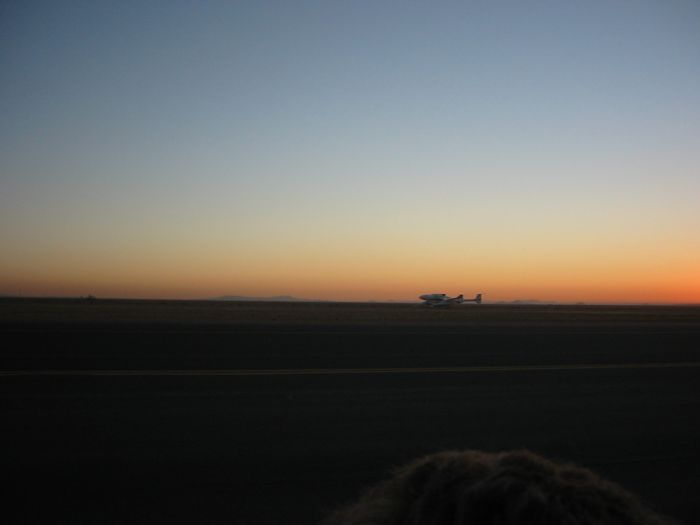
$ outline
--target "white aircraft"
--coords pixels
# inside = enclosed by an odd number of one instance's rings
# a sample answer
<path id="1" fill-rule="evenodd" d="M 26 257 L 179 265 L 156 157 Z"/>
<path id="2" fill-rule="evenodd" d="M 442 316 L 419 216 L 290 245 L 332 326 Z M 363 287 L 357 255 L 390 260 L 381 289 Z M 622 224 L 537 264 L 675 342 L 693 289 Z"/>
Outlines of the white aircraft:
<path id="1" fill-rule="evenodd" d="M 445 294 L 427 294 L 419 296 L 420 299 L 424 301 L 424 305 L 432 307 L 436 307 L 440 306 L 444 307 L 456 304 L 460 304 L 466 302 L 473 302 L 480 305 L 482 301 L 482 294 L 478 293 L 473 299 L 464 299 L 462 293 L 458 296 L 450 298 Z"/>

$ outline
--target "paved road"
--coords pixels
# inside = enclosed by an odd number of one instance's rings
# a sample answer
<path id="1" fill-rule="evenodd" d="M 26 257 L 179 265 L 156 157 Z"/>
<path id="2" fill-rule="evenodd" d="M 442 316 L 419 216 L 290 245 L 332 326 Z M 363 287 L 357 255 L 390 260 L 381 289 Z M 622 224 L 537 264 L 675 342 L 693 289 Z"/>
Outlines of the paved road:
<path id="1" fill-rule="evenodd" d="M 17 490 L 8 507 L 16 523 L 47 521 L 82 523 L 315 523 L 323 512 L 356 495 L 361 488 L 382 478 L 392 466 L 437 450 L 460 448 L 491 450 L 524 448 L 587 466 L 635 491 L 658 509 L 690 523 L 700 522 L 695 498 L 700 489 L 700 392 L 700 330 L 656 327 L 652 330 L 510 327 L 497 330 L 340 328 L 336 329 L 260 327 L 256 329 L 127 325 L 3 325 L 0 332 L 5 340 L 11 336 L 23 342 L 0 349 L 0 369 L 13 372 L 0 377 L 3 412 L 0 424 L 0 445 L 5 471 Z"/>

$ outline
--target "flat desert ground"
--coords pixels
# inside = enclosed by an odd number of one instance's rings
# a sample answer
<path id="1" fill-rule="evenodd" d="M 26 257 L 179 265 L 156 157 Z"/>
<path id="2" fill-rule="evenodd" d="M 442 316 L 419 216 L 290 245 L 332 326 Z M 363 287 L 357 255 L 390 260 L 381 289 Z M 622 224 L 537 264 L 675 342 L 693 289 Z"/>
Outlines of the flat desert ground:
<path id="1" fill-rule="evenodd" d="M 428 453 L 453 449 L 507 450 L 523 448 L 588 467 L 634 492 L 655 509 L 688 524 L 700 522 L 697 498 L 700 488 L 700 307 L 623 306 L 465 305 L 445 310 L 424 308 L 416 304 L 298 303 L 37 299 L 1 299 L 0 306 L 2 416 L 0 438 L 3 470 L 13 489 L 6 496 L 3 518 L 9 523 L 171 523 L 245 524 L 316 523 L 330 510 L 356 497 L 364 488 L 385 478 L 393 467 Z"/>

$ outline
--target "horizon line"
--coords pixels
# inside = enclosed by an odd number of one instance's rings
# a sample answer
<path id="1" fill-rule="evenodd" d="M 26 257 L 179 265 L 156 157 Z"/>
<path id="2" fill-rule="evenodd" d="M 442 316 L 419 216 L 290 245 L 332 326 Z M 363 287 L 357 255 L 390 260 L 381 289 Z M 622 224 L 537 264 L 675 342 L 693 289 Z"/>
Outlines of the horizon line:
<path id="1" fill-rule="evenodd" d="M 143 301 L 204 302 L 258 302 L 281 303 L 349 303 L 360 304 L 367 303 L 390 304 L 421 304 L 421 300 L 381 299 L 348 300 L 338 299 L 310 299 L 286 295 L 262 297 L 244 296 L 222 296 L 202 298 L 193 298 L 113 296 L 75 295 L 24 295 L 0 294 L 0 300 L 17 299 L 81 300 L 88 301 Z M 566 306 L 685 306 L 700 307 L 700 302 L 665 302 L 645 301 L 635 302 L 613 301 L 609 302 L 601 301 L 573 301 L 526 299 L 485 301 L 481 304 L 492 305 L 535 306 L 559 305 Z M 276 297 L 289 297 L 289 300 L 275 300 Z M 225 297 L 240 297 L 240 299 L 222 299 Z"/>

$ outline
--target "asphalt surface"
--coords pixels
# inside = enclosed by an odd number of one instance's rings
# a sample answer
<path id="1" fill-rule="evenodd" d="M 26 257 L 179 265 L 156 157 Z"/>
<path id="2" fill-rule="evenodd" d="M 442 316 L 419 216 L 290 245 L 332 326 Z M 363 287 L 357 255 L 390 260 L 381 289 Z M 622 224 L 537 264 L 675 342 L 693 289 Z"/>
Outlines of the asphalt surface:
<path id="1" fill-rule="evenodd" d="M 315 523 L 329 510 L 355 497 L 365 487 L 386 477 L 392 467 L 436 450 L 473 448 L 491 451 L 526 448 L 555 459 L 571 461 L 590 468 L 633 491 L 654 508 L 689 524 L 700 522 L 696 501 L 700 488 L 700 325 L 613 326 L 597 324 L 558 327 L 526 326 L 475 327 L 279 326 L 234 327 L 187 324 L 4 323 L 0 323 L 0 395 L 3 401 L 0 435 L 4 475 L 13 487 L 4 505 L 12 523 L 229 523 L 246 524 Z"/>

